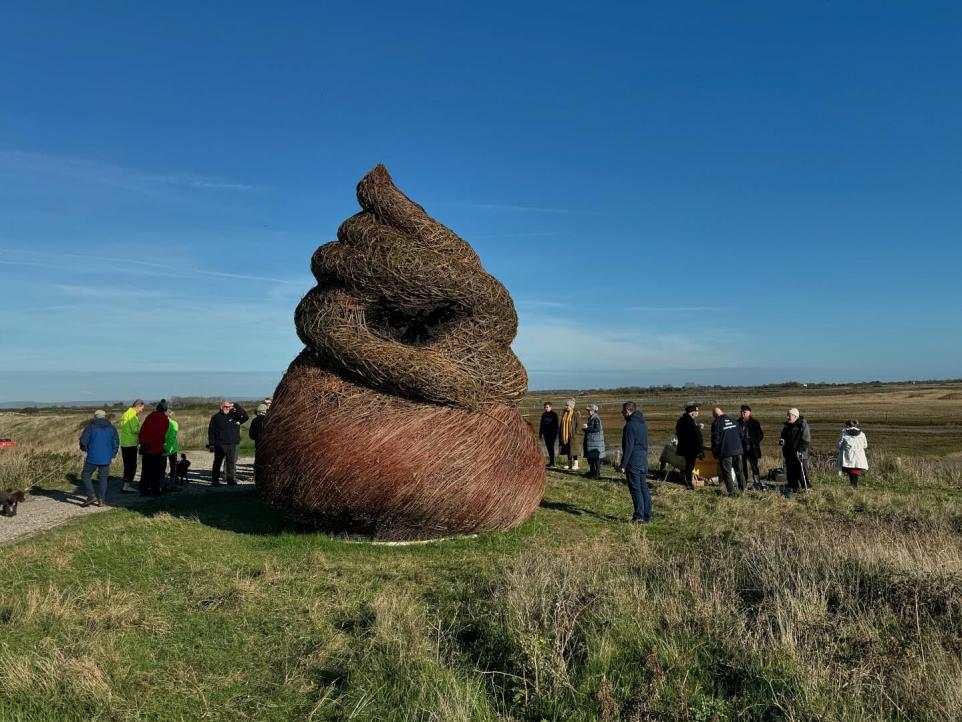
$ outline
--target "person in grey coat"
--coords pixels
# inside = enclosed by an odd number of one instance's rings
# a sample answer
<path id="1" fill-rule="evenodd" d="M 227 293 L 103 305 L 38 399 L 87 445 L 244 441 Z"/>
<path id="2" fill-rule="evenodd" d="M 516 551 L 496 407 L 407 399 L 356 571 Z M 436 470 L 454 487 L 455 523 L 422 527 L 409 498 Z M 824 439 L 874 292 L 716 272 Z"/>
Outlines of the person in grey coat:
<path id="1" fill-rule="evenodd" d="M 584 438 L 583 447 L 584 455 L 588 461 L 589 471 L 585 474 L 586 478 L 595 479 L 601 479 L 601 460 L 605 452 L 605 443 L 603 427 L 600 418 L 597 413 L 599 408 L 596 404 L 589 404 L 586 408 L 589 415 L 587 423 L 583 424 Z"/>
<path id="2" fill-rule="evenodd" d="M 88 497 L 80 506 L 87 507 L 93 504 L 100 507 L 106 499 L 110 465 L 120 448 L 120 441 L 118 431 L 106 417 L 105 410 L 96 410 L 93 418 L 84 428 L 79 440 L 80 449 L 86 453 L 85 463 L 82 470 L 81 479 Z M 98 472 L 98 486 L 96 494 L 92 482 L 92 474 L 95 468 Z"/>

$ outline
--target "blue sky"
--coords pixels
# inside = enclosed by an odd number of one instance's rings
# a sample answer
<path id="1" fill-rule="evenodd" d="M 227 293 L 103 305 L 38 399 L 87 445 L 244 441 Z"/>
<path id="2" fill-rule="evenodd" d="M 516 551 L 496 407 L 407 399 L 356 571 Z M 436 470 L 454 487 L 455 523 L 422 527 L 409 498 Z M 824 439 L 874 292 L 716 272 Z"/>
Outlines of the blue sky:
<path id="1" fill-rule="evenodd" d="M 962 335 L 959 330 L 962 209 L 962 9 L 954 3 L 848 2 L 780 3 L 360 3 L 98 3 L 96 13 L 79 4 L 37 2 L 4 9 L 0 46 L 0 401 L 66 394 L 50 379 L 68 372 L 177 373 L 169 393 L 218 393 L 208 372 L 279 374 L 301 348 L 293 327 L 293 308 L 310 286 L 309 255 L 357 208 L 353 186 L 378 161 L 386 164 L 402 189 L 475 246 L 488 269 L 511 290 L 521 318 L 515 349 L 530 371 L 533 388 L 661 383 L 924 378 L 962 375 Z M 109 381 L 98 381 L 91 394 L 112 398 Z"/>

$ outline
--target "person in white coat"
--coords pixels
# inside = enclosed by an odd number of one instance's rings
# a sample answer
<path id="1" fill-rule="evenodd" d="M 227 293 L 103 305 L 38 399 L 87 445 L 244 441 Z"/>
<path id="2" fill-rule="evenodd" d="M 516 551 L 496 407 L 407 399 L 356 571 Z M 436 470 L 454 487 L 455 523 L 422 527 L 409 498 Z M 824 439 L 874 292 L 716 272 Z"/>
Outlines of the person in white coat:
<path id="1" fill-rule="evenodd" d="M 858 420 L 847 420 L 838 443 L 838 467 L 848 475 L 850 483 L 853 487 L 857 487 L 859 476 L 868 469 L 868 465 L 866 452 L 868 445 L 867 438 L 860 428 Z"/>

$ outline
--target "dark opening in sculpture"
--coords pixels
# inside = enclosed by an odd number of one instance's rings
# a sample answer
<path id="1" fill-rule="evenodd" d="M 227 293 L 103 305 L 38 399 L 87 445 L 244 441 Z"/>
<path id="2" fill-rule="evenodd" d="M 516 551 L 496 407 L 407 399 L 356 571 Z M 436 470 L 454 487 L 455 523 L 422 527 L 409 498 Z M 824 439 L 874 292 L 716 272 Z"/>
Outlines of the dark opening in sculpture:
<path id="1" fill-rule="evenodd" d="M 528 390 L 526 372 L 509 347 L 517 331 L 517 316 L 510 296 L 502 284 L 485 272 L 477 255 L 465 241 L 436 221 L 395 187 L 385 167 L 378 165 L 358 184 L 357 197 L 363 210 L 340 225 L 337 241 L 320 246 L 311 259 L 317 285 L 300 302 L 295 315 L 297 333 L 307 346 L 288 369 L 277 390 L 257 448 L 257 484 L 267 501 L 300 519 L 333 530 L 389 539 L 419 539 L 508 528 L 522 522 L 539 504 L 544 489 L 544 464 L 533 433 L 514 408 Z"/>

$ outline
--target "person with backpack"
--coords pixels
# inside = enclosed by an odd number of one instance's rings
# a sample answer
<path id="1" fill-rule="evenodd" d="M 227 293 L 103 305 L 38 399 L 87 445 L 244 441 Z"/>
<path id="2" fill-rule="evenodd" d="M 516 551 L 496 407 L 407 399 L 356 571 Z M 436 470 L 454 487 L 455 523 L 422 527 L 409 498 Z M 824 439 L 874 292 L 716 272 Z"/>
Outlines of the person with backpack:
<path id="1" fill-rule="evenodd" d="M 101 507 L 106 501 L 110 464 L 120 448 L 120 438 L 117 430 L 106 417 L 106 412 L 98 409 L 94 414 L 94 418 L 85 426 L 79 440 L 80 449 L 87 454 L 82 470 L 81 479 L 88 498 L 80 506 L 87 507 L 94 505 Z M 92 481 L 92 474 L 95 468 L 98 473 L 98 486 L 95 493 Z"/>
<path id="2" fill-rule="evenodd" d="M 142 400 L 138 399 L 123 414 L 119 423 L 119 431 L 120 445 L 123 464 L 123 483 L 121 491 L 125 493 L 132 493 L 137 491 L 133 484 L 136 475 L 139 441 L 139 433 L 141 425 L 139 415 L 143 410 L 145 405 Z"/>
<path id="3" fill-rule="evenodd" d="M 811 431 L 806 419 L 801 415 L 798 409 L 794 407 L 788 410 L 779 441 L 781 446 L 786 466 L 787 490 L 789 494 L 793 492 L 806 489 L 812 486 L 807 465 L 808 452 L 811 445 Z"/>
<path id="4" fill-rule="evenodd" d="M 867 437 L 860 428 L 858 420 L 847 420 L 838 443 L 838 457 L 837 462 L 838 468 L 847 474 L 852 487 L 857 487 L 860 475 L 869 469 L 866 452 L 868 447 Z"/>
<path id="5" fill-rule="evenodd" d="M 677 446 L 677 454 L 685 459 L 684 477 L 686 489 L 694 491 L 693 479 L 696 460 L 704 456 L 704 443 L 700 424 L 696 420 L 700 412 L 698 404 L 690 403 L 685 406 L 685 411 L 676 423 L 675 435 L 678 441 Z"/>
<path id="6" fill-rule="evenodd" d="M 717 406 L 713 409 L 714 420 L 711 427 L 711 446 L 713 455 L 719 460 L 719 476 L 724 482 L 729 496 L 736 496 L 745 490 L 746 486 L 745 477 L 742 470 L 742 462 L 743 448 L 739 426 Z M 738 492 L 734 490 L 733 479 L 737 480 Z"/>
<path id="7" fill-rule="evenodd" d="M 753 417 L 751 407 L 745 403 L 740 410 L 740 417 L 737 422 L 740 431 L 743 449 L 742 464 L 743 475 L 748 478 L 750 468 L 753 480 L 753 488 L 757 490 L 763 490 L 765 486 L 762 482 L 758 463 L 761 457 L 761 449 L 760 445 L 764 437 L 763 431 L 760 423 Z"/>

